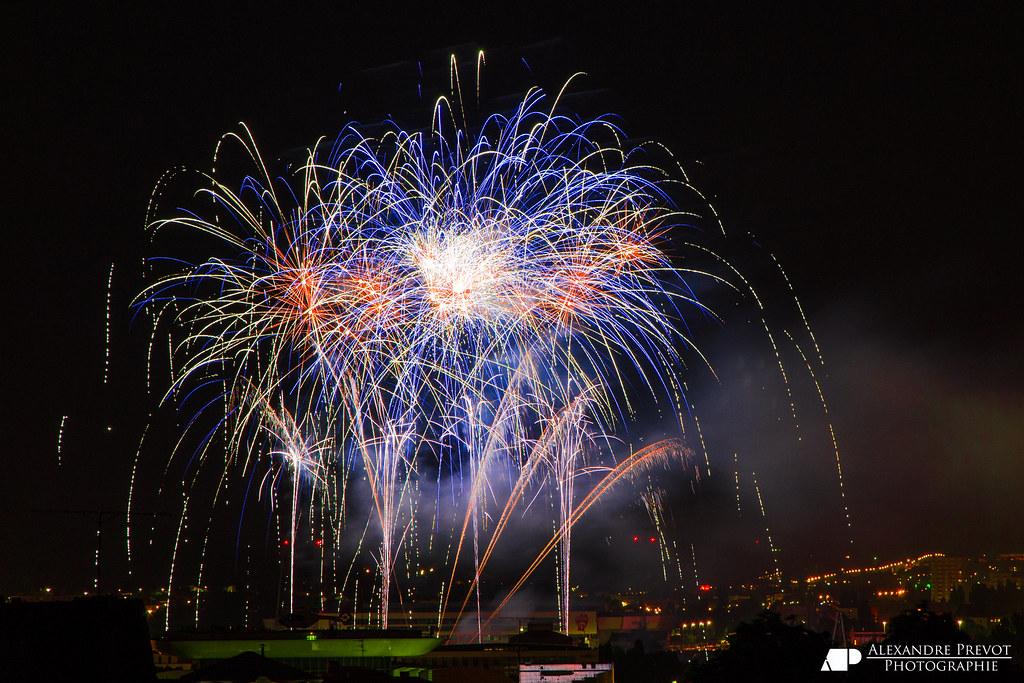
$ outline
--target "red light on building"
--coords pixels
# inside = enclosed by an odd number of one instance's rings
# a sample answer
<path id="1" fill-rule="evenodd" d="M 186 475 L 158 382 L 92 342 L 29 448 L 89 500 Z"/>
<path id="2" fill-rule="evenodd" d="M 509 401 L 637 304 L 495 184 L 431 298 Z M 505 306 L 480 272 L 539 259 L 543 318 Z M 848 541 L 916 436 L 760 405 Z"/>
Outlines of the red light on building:
<path id="1" fill-rule="evenodd" d="M 289 540 L 287 539 L 283 539 L 281 543 L 282 546 L 285 547 L 289 546 Z"/>
<path id="2" fill-rule="evenodd" d="M 638 535 L 634 535 L 632 539 L 633 541 L 633 543 L 639 543 L 639 539 L 640 540 Z"/>
<path id="3" fill-rule="evenodd" d="M 702 592 L 708 592 L 712 590 L 712 586 L 708 584 L 702 584 L 697 588 Z"/>
<path id="4" fill-rule="evenodd" d="M 318 538 L 314 541 L 314 545 L 318 548 L 322 548 L 324 543 L 323 539 Z"/>
<path id="5" fill-rule="evenodd" d="M 652 536 L 648 538 L 648 542 L 652 544 L 656 543 L 657 541 L 656 537 Z"/>

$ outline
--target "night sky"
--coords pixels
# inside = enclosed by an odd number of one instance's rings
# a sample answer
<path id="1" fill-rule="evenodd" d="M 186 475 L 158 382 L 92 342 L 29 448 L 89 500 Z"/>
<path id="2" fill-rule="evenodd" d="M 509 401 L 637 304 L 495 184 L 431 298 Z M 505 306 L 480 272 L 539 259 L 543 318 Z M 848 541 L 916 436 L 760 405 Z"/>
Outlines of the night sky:
<path id="1" fill-rule="evenodd" d="M 207 167 L 218 136 L 245 120 L 270 155 L 304 147 L 321 135 L 334 135 L 350 118 L 372 123 L 390 114 L 409 127 L 422 124 L 435 93 L 416 96 L 416 63 L 442 71 L 451 50 L 470 59 L 480 47 L 493 57 L 495 81 L 527 55 L 532 72 L 506 82 L 510 93 L 533 80 L 551 91 L 579 70 L 585 106 L 615 112 L 631 136 L 661 140 L 690 168 L 732 232 L 752 233 L 784 263 L 818 336 L 829 373 L 823 379 L 843 456 L 857 559 L 892 558 L 919 551 L 1024 552 L 1020 499 L 1024 483 L 1021 282 L 1020 69 L 1011 49 L 1021 42 L 1022 11 L 1009 3 L 955 13 L 938 5 L 861 11 L 841 6 L 762 11 L 661 8 L 606 10 L 512 12 L 510 3 L 468 11 L 347 10 L 314 4 L 296 14 L 270 14 L 234 3 L 215 10 L 39 9 L 28 3 L 7 10 L 4 33 L 4 238 L 7 244 L 3 456 L 0 472 L 0 594 L 34 590 L 44 583 L 80 590 L 91 582 L 92 525 L 88 518 L 53 511 L 124 507 L 131 462 L 148 407 L 143 393 L 145 326 L 130 325 L 128 305 L 137 288 L 147 199 L 162 171 L 173 166 Z M 836 494 L 826 449 L 815 464 L 790 458 L 777 468 L 763 460 L 767 503 L 781 536 L 786 569 L 798 572 L 837 564 L 836 554 L 815 557 L 815 533 L 829 534 L 837 516 L 815 525 L 821 490 Z M 713 332 L 705 339 L 716 363 L 741 375 L 746 342 Z M 111 384 L 103 386 L 106 278 L 114 261 Z M 719 431 L 741 430 L 742 418 L 710 403 Z M 69 415 L 58 469 L 56 440 L 62 415 Z M 707 496 L 728 501 L 733 491 L 709 485 Z M 730 466 L 730 453 L 712 450 L 713 461 Z M 120 552 L 116 523 L 111 523 L 111 553 Z M 713 514 L 693 511 L 713 531 Z M 714 534 L 701 541 L 714 554 Z"/>

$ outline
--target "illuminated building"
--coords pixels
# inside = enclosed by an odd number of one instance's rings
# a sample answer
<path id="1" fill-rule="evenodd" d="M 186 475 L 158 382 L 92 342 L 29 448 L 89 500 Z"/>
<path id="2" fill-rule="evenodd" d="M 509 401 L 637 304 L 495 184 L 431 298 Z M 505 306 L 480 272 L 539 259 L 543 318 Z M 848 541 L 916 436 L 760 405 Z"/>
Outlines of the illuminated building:
<path id="1" fill-rule="evenodd" d="M 930 574 L 931 599 L 936 602 L 948 602 L 951 594 L 956 587 L 965 584 L 967 580 L 967 558 L 951 556 L 936 556 L 929 559 L 927 563 Z"/>

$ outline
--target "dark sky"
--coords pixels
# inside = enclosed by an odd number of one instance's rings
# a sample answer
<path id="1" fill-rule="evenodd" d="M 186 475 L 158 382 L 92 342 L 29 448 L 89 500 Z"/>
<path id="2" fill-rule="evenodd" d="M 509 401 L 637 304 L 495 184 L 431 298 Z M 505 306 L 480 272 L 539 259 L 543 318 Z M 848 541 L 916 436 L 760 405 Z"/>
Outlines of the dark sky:
<path id="1" fill-rule="evenodd" d="M 635 137 L 660 139 L 693 168 L 730 230 L 753 233 L 784 262 L 815 327 L 829 371 L 824 380 L 843 456 L 859 557 L 935 549 L 953 552 L 1024 551 L 1019 512 L 1024 481 L 1021 283 L 1020 64 L 1010 56 L 1021 41 L 1022 12 L 1011 3 L 964 7 L 961 15 L 939 5 L 861 8 L 842 6 L 760 10 L 625 6 L 512 12 L 508 3 L 466 11 L 415 11 L 368 2 L 360 11 L 313 3 L 297 14 L 269 13 L 237 3 L 200 9 L 40 9 L 28 2 L 8 11 L 4 29 L 4 236 L 8 250 L 3 375 L 5 456 L 0 481 L 0 593 L 31 589 L 38 582 L 87 583 L 91 532 L 87 519 L 29 511 L 123 505 L 132 456 L 146 408 L 137 388 L 144 369 L 131 350 L 146 330 L 130 328 L 126 309 L 136 283 L 126 274 L 143 254 L 143 221 L 148 195 L 163 170 L 175 165 L 206 166 L 218 136 L 243 120 L 251 124 L 264 150 L 287 150 L 336 132 L 352 116 L 371 122 L 389 114 L 421 120 L 428 106 L 415 98 L 415 62 L 443 69 L 448 50 L 481 47 L 494 56 L 495 71 L 527 54 L 540 84 L 552 89 L 577 70 L 589 74 L 581 85 Z M 813 514 L 814 487 L 835 487 L 788 470 L 765 474 L 774 487 L 767 495 L 779 525 Z M 121 268 L 115 274 L 111 385 L 103 388 L 105 281 L 112 260 Z M 720 364 L 731 368 L 743 344 L 719 342 L 709 340 Z M 814 540 L 796 535 L 787 548 L 795 571 Z M 60 416 L 69 415 L 61 471 L 55 465 Z"/>

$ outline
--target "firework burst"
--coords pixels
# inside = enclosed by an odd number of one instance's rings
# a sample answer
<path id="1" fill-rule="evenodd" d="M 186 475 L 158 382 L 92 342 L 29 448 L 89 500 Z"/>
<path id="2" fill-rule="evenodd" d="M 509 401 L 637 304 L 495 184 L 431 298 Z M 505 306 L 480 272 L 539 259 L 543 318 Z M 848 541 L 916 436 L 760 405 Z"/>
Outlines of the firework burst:
<path id="1" fill-rule="evenodd" d="M 667 234 L 686 220 L 669 199 L 671 188 L 690 184 L 638 159 L 615 125 L 604 119 L 581 120 L 565 114 L 539 90 L 531 90 L 513 109 L 472 125 L 443 98 L 434 105 L 430 130 L 409 133 L 395 126 L 375 138 L 350 125 L 330 146 L 319 141 L 289 178 L 271 174 L 248 130 L 225 136 L 214 157 L 220 166 L 229 146 L 240 148 L 255 172 L 234 186 L 207 172 L 198 195 L 205 208 L 151 221 L 153 235 L 179 229 L 213 238 L 210 256 L 168 271 L 155 259 L 147 267 L 150 282 L 135 304 L 177 340 L 170 353 L 175 368 L 164 401 L 191 402 L 217 422 L 193 457 L 201 464 L 212 460 L 213 432 L 222 433 L 225 451 L 219 479 L 262 471 L 265 486 L 274 491 L 289 481 L 289 610 L 294 610 L 296 544 L 302 522 L 326 526 L 335 545 L 321 554 L 338 557 L 343 539 L 360 538 L 340 592 L 344 591 L 370 528 L 377 581 L 373 595 L 381 626 L 388 627 L 398 563 L 411 564 L 409 546 L 424 532 L 429 547 L 447 545 L 437 600 L 444 613 L 458 574 L 472 564 L 459 615 L 476 596 L 477 638 L 482 634 L 480 579 L 505 528 L 545 490 L 552 495 L 555 532 L 500 603 L 499 610 L 556 548 L 560 618 L 568 628 L 572 528 L 604 493 L 655 462 L 685 459 L 689 451 L 675 438 L 634 451 L 619 446 L 613 435 L 635 417 L 632 395 L 663 402 L 682 428 L 684 408 L 681 352 L 692 349 L 683 313 L 709 314 L 683 279 L 690 273 L 667 255 Z M 459 511 L 449 518 L 419 492 L 421 483 L 440 480 L 442 471 L 459 472 L 459 484 L 449 483 Z M 367 523 L 350 525 L 349 490 L 358 484 L 370 502 Z M 205 423 L 196 416 L 185 430 Z"/>

